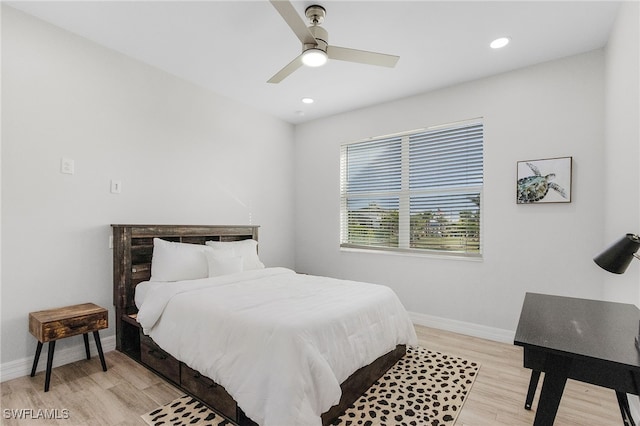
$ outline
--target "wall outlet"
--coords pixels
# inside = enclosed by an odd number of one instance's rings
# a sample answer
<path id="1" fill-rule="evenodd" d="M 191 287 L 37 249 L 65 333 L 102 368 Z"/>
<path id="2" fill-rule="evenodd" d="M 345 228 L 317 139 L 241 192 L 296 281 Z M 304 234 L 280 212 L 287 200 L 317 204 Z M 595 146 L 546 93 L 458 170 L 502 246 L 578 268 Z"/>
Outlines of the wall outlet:
<path id="1" fill-rule="evenodd" d="M 60 168 L 60 172 L 64 174 L 69 174 L 73 175 L 74 173 L 74 160 L 69 158 L 63 158 L 65 157 L 61 158 Z"/>
<path id="2" fill-rule="evenodd" d="M 111 193 L 118 194 L 122 193 L 121 192 L 121 188 L 122 184 L 121 181 L 115 180 L 111 180 Z"/>

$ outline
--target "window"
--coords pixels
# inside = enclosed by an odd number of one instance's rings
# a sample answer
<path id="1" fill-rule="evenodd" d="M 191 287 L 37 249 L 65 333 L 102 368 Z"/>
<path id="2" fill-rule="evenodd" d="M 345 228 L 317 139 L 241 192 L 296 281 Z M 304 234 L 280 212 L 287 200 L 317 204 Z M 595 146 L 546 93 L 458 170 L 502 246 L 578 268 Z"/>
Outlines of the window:
<path id="1" fill-rule="evenodd" d="M 477 256 L 481 255 L 481 203 L 483 183 L 483 124 L 477 120 L 402 134 L 346 144 L 341 147 L 341 247 L 388 250 L 432 252 L 460 255 Z"/>

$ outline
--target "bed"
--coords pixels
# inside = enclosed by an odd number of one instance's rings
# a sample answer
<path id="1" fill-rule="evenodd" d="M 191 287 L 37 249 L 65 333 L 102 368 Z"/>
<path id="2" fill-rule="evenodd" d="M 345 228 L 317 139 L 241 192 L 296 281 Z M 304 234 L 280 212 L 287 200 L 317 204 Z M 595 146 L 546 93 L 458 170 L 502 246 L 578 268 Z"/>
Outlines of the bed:
<path id="1" fill-rule="evenodd" d="M 212 408 L 240 424 L 280 425 L 285 424 L 329 425 L 374 382 L 404 354 L 406 345 L 416 343 L 415 333 L 404 308 L 388 287 L 298 274 L 286 268 L 264 268 L 257 256 L 258 226 L 240 226 L 112 225 L 114 241 L 114 302 L 116 309 L 116 347 L 161 375 Z M 207 255 L 209 276 L 200 271 L 184 279 L 194 268 L 171 275 L 177 268 L 161 269 L 161 256 L 177 253 L 175 248 L 201 250 Z M 236 256 L 227 256 L 229 247 Z M 245 266 L 238 269 L 238 258 Z"/>

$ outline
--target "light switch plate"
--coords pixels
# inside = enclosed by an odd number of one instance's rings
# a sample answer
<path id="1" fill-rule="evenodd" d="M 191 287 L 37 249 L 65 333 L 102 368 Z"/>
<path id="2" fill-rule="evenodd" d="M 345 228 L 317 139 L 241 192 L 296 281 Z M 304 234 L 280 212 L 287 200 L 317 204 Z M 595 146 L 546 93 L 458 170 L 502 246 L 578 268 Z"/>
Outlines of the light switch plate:
<path id="1" fill-rule="evenodd" d="M 111 180 L 111 193 L 118 194 L 122 193 L 121 192 L 121 188 L 122 184 L 121 181 L 117 180 Z"/>
<path id="2" fill-rule="evenodd" d="M 61 158 L 60 168 L 60 172 L 64 174 L 69 174 L 73 175 L 74 173 L 74 161 L 73 159 L 62 157 L 64 158 Z"/>

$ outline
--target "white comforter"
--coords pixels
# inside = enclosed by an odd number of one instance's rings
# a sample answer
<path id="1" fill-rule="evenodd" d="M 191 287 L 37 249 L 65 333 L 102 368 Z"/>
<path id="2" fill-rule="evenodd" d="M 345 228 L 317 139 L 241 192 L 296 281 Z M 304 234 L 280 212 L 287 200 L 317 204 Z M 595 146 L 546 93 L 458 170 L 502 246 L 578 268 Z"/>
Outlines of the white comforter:
<path id="1" fill-rule="evenodd" d="M 249 417 L 262 426 L 286 426 L 321 425 L 320 415 L 338 402 L 341 396 L 340 384 L 358 369 L 393 349 L 398 344 L 416 345 L 417 340 L 413 326 L 406 311 L 393 291 L 385 286 L 297 274 L 286 268 L 268 268 L 218 277 L 165 284 L 148 284 L 137 317 L 145 333 L 171 355 L 225 387 Z"/>

